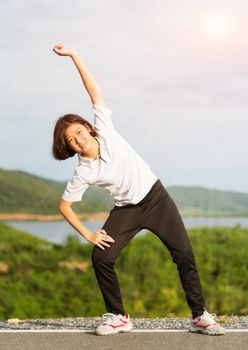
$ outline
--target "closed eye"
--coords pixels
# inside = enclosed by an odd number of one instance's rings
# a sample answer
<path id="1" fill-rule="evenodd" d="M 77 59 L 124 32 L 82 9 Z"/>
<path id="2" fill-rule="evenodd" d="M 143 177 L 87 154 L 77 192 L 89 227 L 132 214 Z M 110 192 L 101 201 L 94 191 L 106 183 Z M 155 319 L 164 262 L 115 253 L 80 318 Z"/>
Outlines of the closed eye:
<path id="1" fill-rule="evenodd" d="M 79 130 L 78 129 L 77 134 L 80 134 L 81 132 L 81 130 Z M 73 139 L 69 139 L 68 142 L 71 142 L 72 140 Z"/>

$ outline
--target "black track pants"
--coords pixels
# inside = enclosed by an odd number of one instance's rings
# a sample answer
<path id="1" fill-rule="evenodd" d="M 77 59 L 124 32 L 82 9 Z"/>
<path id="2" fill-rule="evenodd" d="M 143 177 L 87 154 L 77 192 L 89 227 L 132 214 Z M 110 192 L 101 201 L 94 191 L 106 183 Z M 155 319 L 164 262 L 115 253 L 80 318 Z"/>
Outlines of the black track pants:
<path id="1" fill-rule="evenodd" d="M 92 251 L 92 264 L 105 304 L 107 311 L 116 314 L 120 313 L 124 315 L 125 311 L 123 306 L 121 293 L 117 277 L 114 268 L 115 261 L 121 251 L 138 232 L 142 229 L 147 229 L 156 234 L 169 250 L 173 261 L 177 266 L 181 282 L 186 295 L 186 300 L 194 316 L 202 315 L 205 302 L 193 252 L 192 247 L 183 222 L 179 212 L 173 200 L 159 179 L 158 179 L 144 198 L 137 204 L 130 204 L 123 206 L 114 206 L 102 228 L 112 237 L 115 241 L 103 250 L 99 247 L 95 245 Z"/>

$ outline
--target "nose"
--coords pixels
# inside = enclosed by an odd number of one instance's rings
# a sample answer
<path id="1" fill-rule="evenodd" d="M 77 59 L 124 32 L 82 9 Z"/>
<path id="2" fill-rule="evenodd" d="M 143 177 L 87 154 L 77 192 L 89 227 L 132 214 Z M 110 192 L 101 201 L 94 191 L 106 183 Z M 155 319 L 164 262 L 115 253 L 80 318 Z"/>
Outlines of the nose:
<path id="1" fill-rule="evenodd" d="M 75 136 L 75 140 L 76 144 L 80 144 L 79 140 L 77 136 Z"/>
<path id="2" fill-rule="evenodd" d="M 78 147 L 82 147 L 84 143 L 84 142 L 79 136 L 75 136 L 75 142 Z"/>

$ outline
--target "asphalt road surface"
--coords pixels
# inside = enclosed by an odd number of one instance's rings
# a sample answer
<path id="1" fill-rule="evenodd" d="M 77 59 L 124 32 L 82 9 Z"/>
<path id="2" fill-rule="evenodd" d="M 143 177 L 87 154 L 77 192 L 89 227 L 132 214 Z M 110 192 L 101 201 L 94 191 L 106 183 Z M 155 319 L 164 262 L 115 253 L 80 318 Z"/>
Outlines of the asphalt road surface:
<path id="1" fill-rule="evenodd" d="M 93 331 L 72 330 L 58 331 L 50 330 L 36 331 L 7 331 L 0 331 L 0 350 L 81 350 L 85 349 L 90 350 L 111 350 L 113 349 L 122 350 L 126 349 L 131 350 L 189 350 L 248 350 L 248 330 L 239 331 L 229 329 L 225 335 L 211 336 L 200 334 L 194 334 L 184 330 L 156 331 L 141 331 L 137 330 L 126 333 L 120 333 L 112 335 L 101 336 L 95 335 Z"/>

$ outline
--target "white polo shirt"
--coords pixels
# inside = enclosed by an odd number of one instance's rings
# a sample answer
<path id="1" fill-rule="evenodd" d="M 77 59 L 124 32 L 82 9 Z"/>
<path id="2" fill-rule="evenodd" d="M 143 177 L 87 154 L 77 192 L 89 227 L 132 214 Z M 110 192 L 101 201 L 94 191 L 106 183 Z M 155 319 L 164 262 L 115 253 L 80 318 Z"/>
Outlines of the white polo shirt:
<path id="1" fill-rule="evenodd" d="M 81 201 L 85 190 L 91 185 L 97 186 L 105 188 L 113 199 L 116 206 L 121 206 L 129 204 L 136 204 L 144 198 L 158 178 L 152 171 L 149 166 L 144 160 L 113 127 L 112 120 L 112 111 L 106 107 L 93 104 L 94 122 L 94 128 L 98 136 L 94 137 L 98 140 L 100 147 L 100 155 L 96 158 L 86 158 L 77 153 L 78 157 L 78 163 L 71 178 L 68 182 L 61 199 L 71 202 Z"/>

